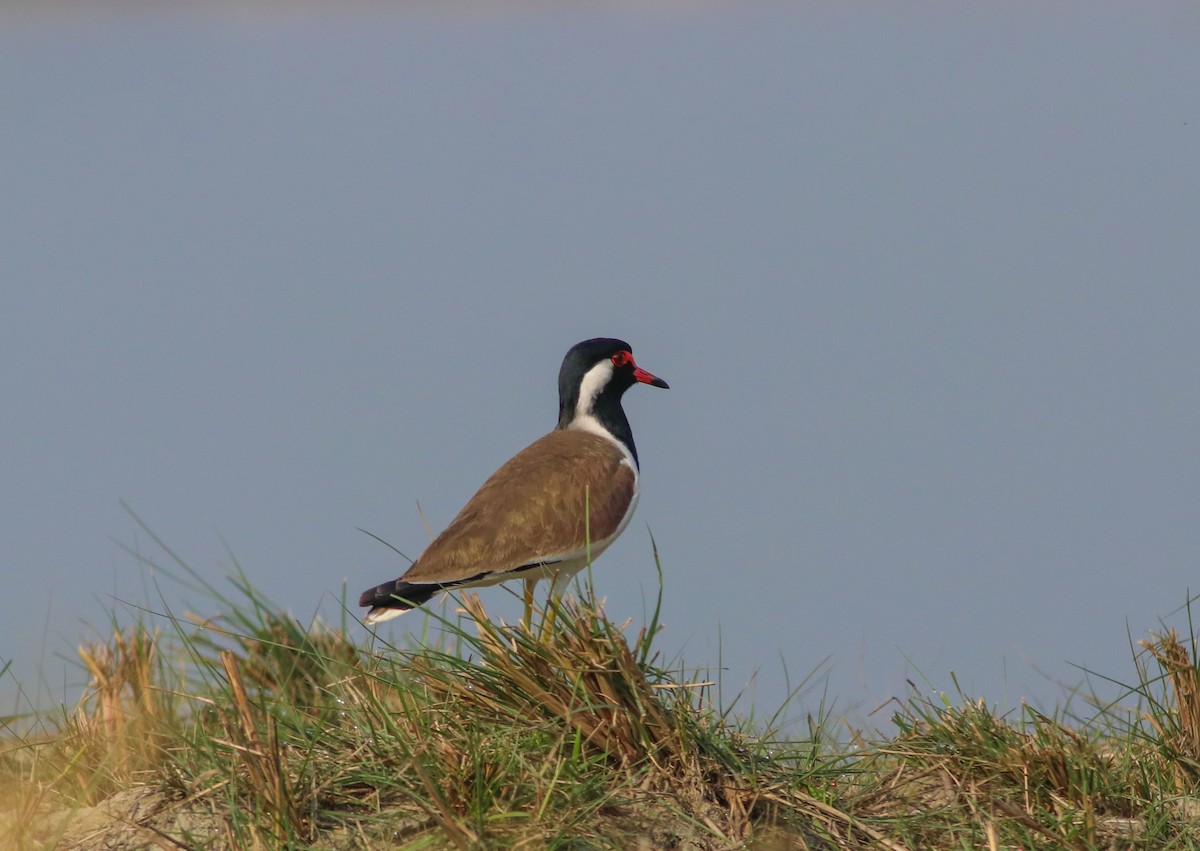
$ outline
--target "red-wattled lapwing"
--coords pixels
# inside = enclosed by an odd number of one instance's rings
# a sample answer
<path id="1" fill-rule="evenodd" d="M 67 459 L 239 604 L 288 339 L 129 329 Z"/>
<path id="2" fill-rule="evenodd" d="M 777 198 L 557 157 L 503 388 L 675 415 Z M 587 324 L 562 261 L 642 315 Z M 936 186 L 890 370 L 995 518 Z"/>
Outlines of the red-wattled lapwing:
<path id="1" fill-rule="evenodd" d="M 638 501 L 638 458 L 630 426 L 621 404 L 622 394 L 637 382 L 667 389 L 667 383 L 637 366 L 627 342 L 599 337 L 579 343 L 567 352 L 559 372 L 559 415 L 557 427 L 513 457 L 495 472 L 402 577 L 363 592 L 358 605 L 370 608 L 363 620 L 366 625 L 381 622 L 421 605 L 441 590 L 494 584 L 516 578 L 525 579 L 525 623 L 529 625 L 533 587 L 540 578 L 552 579 L 551 596 L 560 595 L 577 572 L 604 551 L 626 528 Z"/>

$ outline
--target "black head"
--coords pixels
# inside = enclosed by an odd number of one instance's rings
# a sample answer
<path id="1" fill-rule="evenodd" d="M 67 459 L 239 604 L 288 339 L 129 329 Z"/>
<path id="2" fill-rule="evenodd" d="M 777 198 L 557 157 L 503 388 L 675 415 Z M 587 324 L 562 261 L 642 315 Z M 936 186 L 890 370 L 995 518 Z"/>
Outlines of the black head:
<path id="1" fill-rule="evenodd" d="M 636 460 L 636 455 L 628 423 L 620 404 L 622 394 L 637 382 L 668 389 L 668 383 L 637 366 L 628 343 L 613 338 L 596 338 L 581 342 L 570 349 L 564 358 L 559 375 L 560 414 L 557 427 L 566 428 L 581 417 L 592 417 L 628 447 Z"/>

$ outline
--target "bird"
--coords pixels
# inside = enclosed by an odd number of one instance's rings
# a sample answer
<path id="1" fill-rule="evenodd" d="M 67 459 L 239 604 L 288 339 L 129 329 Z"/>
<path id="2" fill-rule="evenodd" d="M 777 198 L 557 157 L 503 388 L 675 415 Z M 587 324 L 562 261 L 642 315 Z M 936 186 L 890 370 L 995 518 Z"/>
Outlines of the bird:
<path id="1" fill-rule="evenodd" d="M 512 579 L 524 579 L 525 624 L 529 626 L 535 582 L 546 577 L 551 580 L 551 598 L 561 595 L 575 574 L 606 550 L 627 527 L 639 498 L 639 460 L 630 425 L 621 403 L 623 394 L 636 383 L 667 389 L 668 383 L 636 365 L 629 343 L 614 338 L 594 338 L 578 343 L 567 351 L 558 374 L 559 414 L 556 427 L 508 460 L 484 483 L 453 520 L 401 577 L 363 591 L 358 605 L 368 608 L 363 624 L 378 624 L 422 605 L 442 590 L 486 586 Z"/>

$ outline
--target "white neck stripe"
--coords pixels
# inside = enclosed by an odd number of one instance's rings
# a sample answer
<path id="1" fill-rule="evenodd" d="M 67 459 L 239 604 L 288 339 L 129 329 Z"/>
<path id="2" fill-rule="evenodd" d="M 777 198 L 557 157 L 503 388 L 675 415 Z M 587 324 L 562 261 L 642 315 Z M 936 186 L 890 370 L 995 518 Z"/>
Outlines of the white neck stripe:
<path id="1" fill-rule="evenodd" d="M 613 364 L 611 360 L 606 358 L 593 366 L 585 373 L 580 383 L 578 399 L 576 405 L 574 416 L 576 420 L 591 416 L 597 398 L 611 380 L 613 373 Z"/>

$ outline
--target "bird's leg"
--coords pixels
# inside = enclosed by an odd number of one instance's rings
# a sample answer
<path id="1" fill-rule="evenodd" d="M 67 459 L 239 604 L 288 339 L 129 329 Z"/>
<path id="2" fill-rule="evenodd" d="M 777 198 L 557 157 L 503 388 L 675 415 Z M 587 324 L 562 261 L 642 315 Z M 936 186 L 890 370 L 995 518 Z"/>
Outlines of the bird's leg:
<path id="1" fill-rule="evenodd" d="M 528 578 L 524 580 L 524 590 L 523 594 L 524 610 L 522 624 L 526 630 L 531 632 L 532 626 L 534 591 L 538 579 L 530 579 Z"/>
<path id="2" fill-rule="evenodd" d="M 555 573 L 551 583 L 545 606 L 545 612 L 538 638 L 544 643 L 552 633 L 556 621 L 557 609 L 560 603 L 563 591 L 560 587 L 561 573 Z"/>

